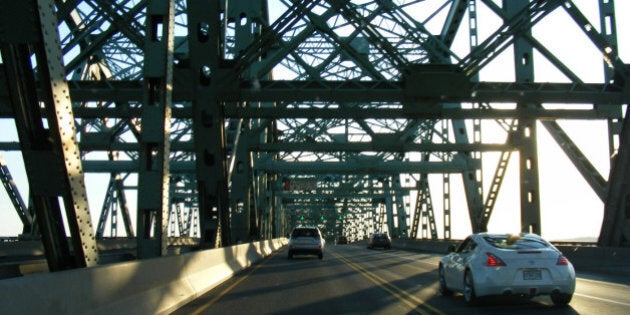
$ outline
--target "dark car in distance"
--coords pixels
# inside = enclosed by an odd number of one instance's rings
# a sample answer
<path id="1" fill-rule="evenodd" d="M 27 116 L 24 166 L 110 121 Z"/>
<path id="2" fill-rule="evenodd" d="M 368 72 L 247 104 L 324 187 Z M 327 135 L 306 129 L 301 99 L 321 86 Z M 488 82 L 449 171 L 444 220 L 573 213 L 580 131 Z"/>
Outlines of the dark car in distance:
<path id="1" fill-rule="evenodd" d="M 379 247 L 386 249 L 390 249 L 391 247 L 391 240 L 387 233 L 374 233 L 368 238 L 367 249 L 371 249 Z"/>
<path id="2" fill-rule="evenodd" d="M 337 240 L 336 244 L 348 244 L 348 240 L 346 236 L 339 236 Z"/>

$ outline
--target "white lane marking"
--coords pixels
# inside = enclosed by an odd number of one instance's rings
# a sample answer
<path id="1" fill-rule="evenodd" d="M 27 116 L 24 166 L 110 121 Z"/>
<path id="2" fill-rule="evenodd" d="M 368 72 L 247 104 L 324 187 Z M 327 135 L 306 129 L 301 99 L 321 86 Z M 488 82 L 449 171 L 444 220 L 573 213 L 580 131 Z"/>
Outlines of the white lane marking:
<path id="1" fill-rule="evenodd" d="M 608 299 L 601 298 L 589 295 L 577 293 L 574 293 L 574 295 L 582 297 L 587 298 L 593 299 L 605 302 L 616 304 L 626 306 L 630 306 L 630 303 L 628 303 L 620 302 Z"/>

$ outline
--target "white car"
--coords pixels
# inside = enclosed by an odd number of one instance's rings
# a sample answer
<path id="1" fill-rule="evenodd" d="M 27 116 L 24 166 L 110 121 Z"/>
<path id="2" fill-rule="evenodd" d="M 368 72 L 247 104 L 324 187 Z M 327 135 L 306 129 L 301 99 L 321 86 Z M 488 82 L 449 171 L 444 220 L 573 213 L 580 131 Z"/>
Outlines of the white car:
<path id="1" fill-rule="evenodd" d="M 516 295 L 530 297 L 541 295 L 549 295 L 554 305 L 566 305 L 571 301 L 575 288 L 576 279 L 574 267 L 559 250 L 536 234 L 500 234 L 479 233 L 468 236 L 457 248 L 449 248 L 450 253 L 442 258 L 439 264 L 439 289 L 442 294 L 447 296 L 452 295 L 454 291 L 462 293 L 467 304 L 475 305 L 479 297 L 494 295 Z"/>
<path id="2" fill-rule="evenodd" d="M 294 255 L 316 255 L 319 259 L 323 259 L 323 253 L 325 242 L 320 230 L 316 227 L 312 226 L 299 226 L 292 230 L 288 244 L 288 258 L 292 259 Z"/>

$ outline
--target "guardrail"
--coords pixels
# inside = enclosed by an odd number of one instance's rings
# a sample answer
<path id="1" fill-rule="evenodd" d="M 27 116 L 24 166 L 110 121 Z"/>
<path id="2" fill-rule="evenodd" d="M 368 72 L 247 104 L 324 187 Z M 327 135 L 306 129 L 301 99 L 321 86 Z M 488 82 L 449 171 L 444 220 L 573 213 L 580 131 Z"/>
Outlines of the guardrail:
<path id="1" fill-rule="evenodd" d="M 235 274 L 285 246 L 288 241 L 284 238 L 270 240 L 194 252 L 152 259 L 139 260 L 51 273 L 44 273 L 22 277 L 0 280 L 0 305 L 2 305 L 2 314 L 166 314 L 178 308 L 215 287 Z"/>
<path id="2" fill-rule="evenodd" d="M 0 237 L 0 244 L 3 243 L 7 243 L 20 241 L 18 237 Z"/>
<path id="3" fill-rule="evenodd" d="M 630 248 L 624 247 L 597 247 L 594 243 L 586 242 L 553 242 L 554 246 L 564 254 L 571 262 L 578 271 L 585 272 L 592 272 L 609 273 L 617 275 L 626 275 L 630 276 Z M 449 245 L 461 242 L 461 240 L 410 240 L 392 239 L 392 247 L 400 249 L 425 251 L 442 254 L 447 254 Z"/>

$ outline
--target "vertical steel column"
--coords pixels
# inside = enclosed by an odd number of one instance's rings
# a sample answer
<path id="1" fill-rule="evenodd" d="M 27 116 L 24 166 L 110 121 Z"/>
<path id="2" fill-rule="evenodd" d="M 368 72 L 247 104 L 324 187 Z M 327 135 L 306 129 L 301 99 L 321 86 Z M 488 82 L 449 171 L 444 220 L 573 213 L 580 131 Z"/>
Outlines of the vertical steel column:
<path id="1" fill-rule="evenodd" d="M 450 191 L 451 187 L 450 182 L 450 174 L 444 173 L 446 174 L 442 174 L 443 178 L 442 184 L 443 190 L 443 228 L 444 230 L 443 235 L 443 239 L 447 240 L 451 239 L 451 200 Z"/>
<path id="2" fill-rule="evenodd" d="M 93 266 L 98 264 L 98 253 L 87 200 L 81 160 L 77 143 L 73 112 L 63 64 L 56 17 L 53 7 L 53 1 L 42 0 L 32 1 L 3 1 L 0 10 L 5 13 L 1 23 L 2 58 L 7 77 L 18 79 L 6 81 L 8 88 L 34 206 L 50 271 Z M 67 225 L 70 232 L 70 240 L 67 236 L 59 200 L 63 198 L 63 209 L 66 213 Z M 31 63 L 31 55 L 34 51 L 37 64 L 37 74 Z M 40 100 L 36 89 L 36 75 L 42 91 Z"/>
<path id="3" fill-rule="evenodd" d="M 468 0 L 469 26 L 469 46 L 471 51 L 474 51 L 478 45 L 478 21 L 476 0 Z M 483 163 L 482 153 L 479 151 L 471 151 L 471 159 L 478 162 L 478 164 L 474 174 L 476 179 L 478 188 L 477 195 L 483 200 L 484 191 L 483 190 Z M 475 214 L 479 217 L 471 217 L 471 221 L 473 221 L 473 229 L 477 232 L 486 231 L 487 227 L 480 218 L 483 216 L 484 209 L 482 204 L 482 209 L 476 208 Z M 481 119 L 472 119 L 473 131 L 473 143 L 478 144 L 482 142 Z M 470 78 L 470 82 L 479 82 L 479 74 L 475 73 Z M 475 102 L 472 104 L 474 108 L 479 108 L 480 104 Z M 480 206 L 477 203 L 476 206 Z"/>
<path id="4" fill-rule="evenodd" d="M 529 232 L 541 234 L 540 191 L 538 169 L 537 138 L 537 121 L 532 119 L 521 119 L 519 122 L 517 138 L 518 138 L 520 151 L 520 178 L 521 212 L 521 228 L 522 232 Z M 530 43 L 526 40 L 522 38 L 516 38 L 514 42 L 515 82 L 534 82 L 534 70 L 533 49 Z M 503 7 L 509 17 L 513 17 L 529 5 L 529 0 L 503 0 Z M 518 103 L 517 107 L 527 108 L 534 107 L 536 104 Z M 531 35 L 531 30 L 528 30 L 525 34 Z"/>
<path id="5" fill-rule="evenodd" d="M 47 64 L 47 69 L 39 67 L 40 79 L 45 78 L 44 73 L 48 72 L 48 81 L 45 87 L 49 94 L 49 110 L 55 114 L 49 113 L 49 123 L 55 137 L 65 171 L 65 177 L 68 189 L 64 193 L 64 206 L 72 240 L 72 247 L 74 251 L 74 260 L 78 267 L 98 265 L 98 255 L 88 202 L 78 144 L 75 136 L 76 132 L 68 85 L 65 79 L 65 69 L 63 65 L 61 46 L 57 29 L 57 22 L 56 14 L 53 9 L 53 0 L 39 0 L 38 5 L 43 43 L 43 53 L 46 57 L 37 61 L 39 65 Z"/>
<path id="6" fill-rule="evenodd" d="M 395 232 L 393 206 L 392 185 L 389 183 L 393 180 L 391 176 L 387 176 L 383 181 L 383 186 L 385 198 L 385 206 L 388 232 L 390 236 Z"/>
<path id="7" fill-rule="evenodd" d="M 253 235 L 251 230 L 252 216 L 251 210 L 253 206 L 251 198 L 253 181 L 251 169 L 252 169 L 249 148 L 249 143 L 252 139 L 249 121 L 242 123 L 238 123 L 233 148 L 228 182 L 231 182 L 230 203 L 231 212 L 230 219 L 231 233 L 232 231 L 231 239 L 235 242 L 246 242 L 250 240 Z"/>
<path id="8" fill-rule="evenodd" d="M 141 127 L 138 190 L 137 236 L 138 244 L 138 258 L 146 258 L 162 256 L 166 254 L 169 205 L 170 170 L 169 165 L 172 92 L 173 77 L 174 17 L 174 0 L 150 0 L 147 7 L 146 22 L 144 73 L 145 95 L 142 117 L 142 129 Z"/>
<path id="9" fill-rule="evenodd" d="M 599 0 L 601 36 L 609 43 L 611 47 L 618 47 L 618 46 L 614 0 Z M 616 151 L 616 147 L 621 141 L 619 139 L 623 123 L 622 106 L 618 104 L 605 104 L 608 108 L 612 106 L 616 106 L 617 118 L 608 120 L 609 150 L 611 161 Z M 610 68 L 606 62 L 603 62 L 604 77 L 605 83 L 615 83 L 615 69 L 611 67 Z M 603 104 L 597 104 L 594 106 L 605 105 Z"/>
<path id="10" fill-rule="evenodd" d="M 410 235 L 409 234 L 410 239 L 415 240 L 418 236 L 418 230 L 420 226 L 420 221 L 422 214 L 422 193 L 420 183 L 416 181 L 416 186 L 417 188 L 415 205 L 414 210 L 414 214 L 412 219 Z"/>
<path id="11" fill-rule="evenodd" d="M 609 120 L 609 149 L 611 153 L 611 166 L 609 175 L 602 228 L 598 240 L 598 246 L 616 246 L 627 245 L 630 241 L 630 196 L 628 180 L 630 172 L 630 156 L 628 152 L 630 135 L 630 121 L 627 112 L 624 120 L 620 114 L 618 120 Z M 618 48 L 614 5 L 614 0 L 600 0 L 600 12 L 601 34 L 612 47 Z M 604 63 L 604 75 L 607 83 L 620 83 L 615 81 L 616 70 Z M 629 82 L 624 82 L 626 88 L 630 86 Z"/>
<path id="12" fill-rule="evenodd" d="M 275 176 L 268 174 L 263 174 L 267 179 L 267 184 L 265 188 L 266 207 L 265 210 L 268 214 L 264 217 L 268 220 L 269 229 L 269 233 L 268 238 L 273 238 L 282 237 L 283 233 L 277 228 L 285 219 L 277 199 L 275 197 L 273 186 Z"/>
<path id="13" fill-rule="evenodd" d="M 627 110 L 623 125 L 618 152 L 612 163 L 609 175 L 608 193 L 605 205 L 604 217 L 598 241 L 598 246 L 627 246 L 630 242 L 630 141 L 630 110 Z"/>
<path id="14" fill-rule="evenodd" d="M 225 131 L 225 119 L 221 102 L 217 97 L 217 91 L 228 88 L 231 81 L 225 82 L 224 78 L 233 73 L 225 64 L 224 55 L 224 38 L 225 25 L 225 0 L 220 1 L 204 0 L 188 0 L 187 5 L 188 13 L 190 64 L 195 83 L 193 105 L 193 128 L 196 156 L 197 181 L 201 231 L 201 247 L 211 247 L 226 246 L 231 244 L 230 220 L 229 215 Z"/>
<path id="15" fill-rule="evenodd" d="M 233 241 L 246 241 L 259 237 L 259 206 L 256 202 L 256 195 L 255 190 L 258 184 L 252 176 L 252 156 L 249 150 L 249 144 L 257 141 L 257 133 L 252 130 L 258 128 L 259 121 L 252 120 L 242 121 L 230 120 L 229 126 L 238 125 L 237 138 L 232 149 L 232 162 L 229 168 L 230 198 L 230 224 Z M 234 45 L 233 50 L 229 51 L 229 55 L 237 55 L 251 46 L 254 40 L 261 32 L 262 26 L 261 22 L 267 20 L 266 11 L 266 5 L 264 1 L 251 1 L 247 2 L 228 0 L 226 11 L 226 18 L 234 28 Z M 241 79 L 250 80 L 258 80 L 256 73 L 248 68 L 241 73 Z M 255 69 L 260 60 L 256 59 L 251 66 Z M 256 104 L 249 104 L 243 103 L 242 106 L 255 106 Z M 269 80 L 269 74 L 264 77 Z"/>
<path id="16" fill-rule="evenodd" d="M 434 240 L 438 238 L 435 221 L 433 204 L 429 186 L 428 174 L 421 174 L 418 183 L 418 200 L 421 204 L 420 213 L 422 217 L 422 239 L 428 239 L 429 235 Z M 448 209 L 445 207 L 445 211 Z"/>
<path id="17" fill-rule="evenodd" d="M 400 181 L 400 175 L 394 175 L 393 187 L 395 196 L 396 208 L 396 219 L 398 228 L 395 235 L 390 235 L 393 237 L 399 237 L 408 238 L 409 234 L 407 220 L 407 210 L 405 206 L 404 197 L 402 191 L 402 187 Z"/>
<path id="18" fill-rule="evenodd" d="M 452 220 L 451 211 L 451 196 L 450 192 L 451 190 L 450 177 L 451 175 L 447 173 L 442 173 L 442 184 L 443 206 L 443 227 L 444 231 L 443 238 L 447 240 L 451 239 L 451 218 Z M 448 122 L 443 119 L 441 129 L 442 129 L 442 133 L 448 140 Z"/>

